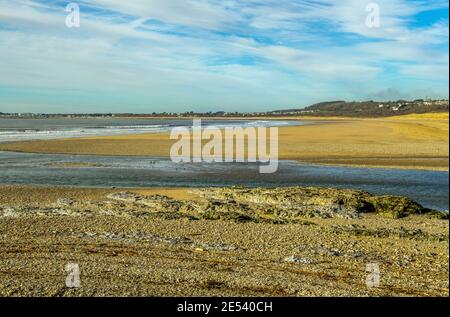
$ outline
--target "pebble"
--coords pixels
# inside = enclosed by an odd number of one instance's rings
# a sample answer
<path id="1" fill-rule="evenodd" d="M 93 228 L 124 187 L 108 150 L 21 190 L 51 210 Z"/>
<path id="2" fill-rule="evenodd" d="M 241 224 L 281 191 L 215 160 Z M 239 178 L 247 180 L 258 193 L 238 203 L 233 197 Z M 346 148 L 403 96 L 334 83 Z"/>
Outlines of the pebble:
<path id="1" fill-rule="evenodd" d="M 307 258 L 300 258 L 293 256 L 291 256 L 284 259 L 284 261 L 288 263 L 306 264 L 310 264 L 311 262 L 311 260 Z"/>

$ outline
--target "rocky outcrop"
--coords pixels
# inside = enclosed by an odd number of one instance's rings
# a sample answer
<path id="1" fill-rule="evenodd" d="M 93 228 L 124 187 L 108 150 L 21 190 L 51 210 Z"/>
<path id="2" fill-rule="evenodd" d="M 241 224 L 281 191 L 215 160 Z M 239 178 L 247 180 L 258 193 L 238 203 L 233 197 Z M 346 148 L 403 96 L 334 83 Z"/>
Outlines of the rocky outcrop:
<path id="1" fill-rule="evenodd" d="M 177 211 L 182 207 L 182 203 L 168 197 L 159 195 L 145 196 L 129 192 L 123 192 L 121 193 L 114 193 L 107 196 L 107 198 L 117 201 L 122 201 L 127 203 L 139 205 L 148 207 L 155 211 Z"/>
<path id="2" fill-rule="evenodd" d="M 445 218 L 446 214 L 429 210 L 409 198 L 394 196 L 375 196 L 363 191 L 325 188 L 305 187 L 288 187 L 286 188 L 256 188 L 252 189 L 246 188 L 218 188 L 200 189 L 195 192 L 211 201 L 226 202 L 227 212 L 234 211 L 245 211 L 246 215 L 250 214 L 245 210 L 250 210 L 251 214 L 260 214 L 271 215 L 283 219 L 294 219 L 298 217 L 315 217 L 330 218 L 334 217 L 357 218 L 363 213 L 374 213 L 393 218 L 400 218 L 415 214 L 428 214 Z"/>
<path id="3" fill-rule="evenodd" d="M 394 218 L 401 218 L 413 214 L 419 214 L 432 213 L 433 211 L 423 207 L 416 202 L 410 199 L 405 197 L 391 196 L 369 196 L 366 200 L 373 208 L 376 213 L 385 215 L 386 216 Z"/>
<path id="4" fill-rule="evenodd" d="M 87 201 L 79 201 L 68 198 L 60 199 L 54 204 L 43 206 L 29 206 L 21 208 L 13 208 L 6 206 L 0 206 L 0 216 L 7 217 L 18 217 L 25 215 L 55 216 L 59 215 L 88 216 L 96 214 L 137 217 L 157 217 L 167 219 L 173 219 L 186 218 L 192 220 L 200 219 L 213 220 L 225 220 L 237 222 L 263 222 L 280 224 L 287 223 L 301 223 L 307 225 L 314 224 L 303 219 L 316 217 L 325 218 L 357 218 L 366 213 L 375 213 L 385 217 L 398 218 L 419 214 L 426 214 L 433 217 L 444 218 L 448 219 L 448 214 L 430 210 L 408 198 L 393 196 L 375 196 L 363 191 L 306 187 L 268 188 L 207 188 L 192 190 L 203 199 L 192 201 L 182 201 L 159 195 L 141 195 L 131 192 L 121 192 L 109 194 L 106 201 L 94 203 Z"/>

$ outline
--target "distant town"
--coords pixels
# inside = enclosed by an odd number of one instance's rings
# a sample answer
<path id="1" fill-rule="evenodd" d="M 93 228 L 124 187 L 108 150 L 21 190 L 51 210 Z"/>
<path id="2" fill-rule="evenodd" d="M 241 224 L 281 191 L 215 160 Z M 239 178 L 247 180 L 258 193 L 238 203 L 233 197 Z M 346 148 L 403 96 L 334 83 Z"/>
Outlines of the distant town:
<path id="1" fill-rule="evenodd" d="M 304 108 L 283 110 L 278 110 L 266 112 L 230 112 L 222 111 L 201 113 L 192 111 L 180 113 L 169 112 L 140 114 L 132 113 L 106 113 L 72 114 L 22 113 L 6 113 L 0 112 L 0 118 L 17 118 L 30 119 L 35 118 L 39 119 L 52 118 L 83 118 L 144 117 L 153 118 L 164 117 L 179 118 L 202 117 L 258 117 L 269 116 L 273 117 L 282 116 L 337 116 L 360 117 L 380 117 L 416 113 L 445 112 L 449 111 L 449 99 L 429 100 L 418 99 L 413 101 L 400 100 L 384 102 L 368 101 L 360 102 L 332 101 L 315 104 Z"/>

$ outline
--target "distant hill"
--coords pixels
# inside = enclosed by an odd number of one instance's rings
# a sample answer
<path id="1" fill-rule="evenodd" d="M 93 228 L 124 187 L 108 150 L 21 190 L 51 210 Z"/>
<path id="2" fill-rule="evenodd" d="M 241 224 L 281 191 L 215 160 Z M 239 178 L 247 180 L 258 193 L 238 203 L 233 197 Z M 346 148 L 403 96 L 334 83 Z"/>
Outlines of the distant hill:
<path id="1" fill-rule="evenodd" d="M 302 109 L 279 110 L 270 112 L 228 112 L 224 111 L 210 112 L 205 113 L 189 111 L 181 113 L 168 112 L 145 114 L 123 113 L 119 114 L 105 113 L 81 114 L 56 114 L 34 113 L 6 113 L 0 112 L 0 118 L 57 118 L 61 117 L 68 118 L 110 118 L 114 117 L 118 118 L 123 117 L 174 118 L 209 117 L 235 117 L 239 118 L 243 117 L 248 118 L 270 116 L 320 116 L 324 117 L 329 116 L 354 117 L 385 117 L 412 114 L 438 113 L 449 112 L 449 100 L 417 100 L 411 101 L 399 100 L 386 102 L 367 101 L 361 102 L 331 101 L 318 103 Z"/>
<path id="2" fill-rule="evenodd" d="M 299 115 L 322 116 L 336 116 L 359 117 L 383 117 L 407 114 L 418 114 L 436 112 L 449 112 L 449 104 L 448 100 L 416 100 L 412 101 L 398 100 L 399 101 L 381 102 L 371 101 L 357 102 L 335 101 L 323 102 L 312 105 L 303 109 L 295 109 L 275 111 L 271 114 L 278 115 Z"/>

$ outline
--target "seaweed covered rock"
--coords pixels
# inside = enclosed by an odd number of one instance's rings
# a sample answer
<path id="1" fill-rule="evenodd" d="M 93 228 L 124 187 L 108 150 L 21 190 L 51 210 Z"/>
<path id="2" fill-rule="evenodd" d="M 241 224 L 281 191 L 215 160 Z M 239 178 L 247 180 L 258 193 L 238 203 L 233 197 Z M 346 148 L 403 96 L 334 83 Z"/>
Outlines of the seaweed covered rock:
<path id="1" fill-rule="evenodd" d="M 372 196 L 367 199 L 373 207 L 376 213 L 384 215 L 395 219 L 404 217 L 409 215 L 416 214 L 423 214 L 431 211 L 423 207 L 416 202 L 410 199 L 405 197 L 395 196 Z"/>
<path id="2" fill-rule="evenodd" d="M 356 190 L 308 187 L 260 188 L 207 188 L 192 190 L 203 199 L 195 200 L 177 200 L 163 195 L 142 195 L 131 192 L 121 192 L 109 194 L 106 201 L 95 203 L 70 199 L 61 199 L 55 204 L 47 208 L 29 208 L 12 212 L 7 208 L 0 208 L 0 217 L 25 214 L 50 215 L 92 215 L 96 214 L 117 215 L 136 217 L 158 217 L 166 219 L 177 219 L 181 218 L 194 219 L 223 220 L 239 222 L 258 222 L 279 224 L 292 223 L 298 223 L 306 218 L 334 218 L 338 217 L 348 219 L 357 218 L 366 213 L 375 213 L 381 216 L 397 219 L 411 215 L 420 215 L 425 214 L 430 217 L 442 219 L 448 219 L 448 214 L 428 209 L 408 198 L 396 196 L 375 196 L 364 191 Z"/>
<path id="3" fill-rule="evenodd" d="M 123 192 L 121 193 L 114 193 L 107 196 L 110 199 L 114 201 L 118 201 L 126 203 L 149 207 L 154 211 L 167 212 L 178 212 L 182 206 L 182 203 L 176 200 L 170 198 L 166 196 L 156 195 L 144 196 L 129 192 Z"/>
<path id="4" fill-rule="evenodd" d="M 298 217 L 315 217 L 330 218 L 334 217 L 357 218 L 363 213 L 375 213 L 392 218 L 399 218 L 415 214 L 446 215 L 426 208 L 409 198 L 397 196 L 375 196 L 363 191 L 358 190 L 326 188 L 306 187 L 262 188 L 235 188 L 210 188 L 200 189 L 196 192 L 207 199 L 225 202 L 234 202 L 233 206 L 242 211 L 241 206 L 245 206 L 245 213 L 272 215 L 281 219 L 294 219 Z"/>

